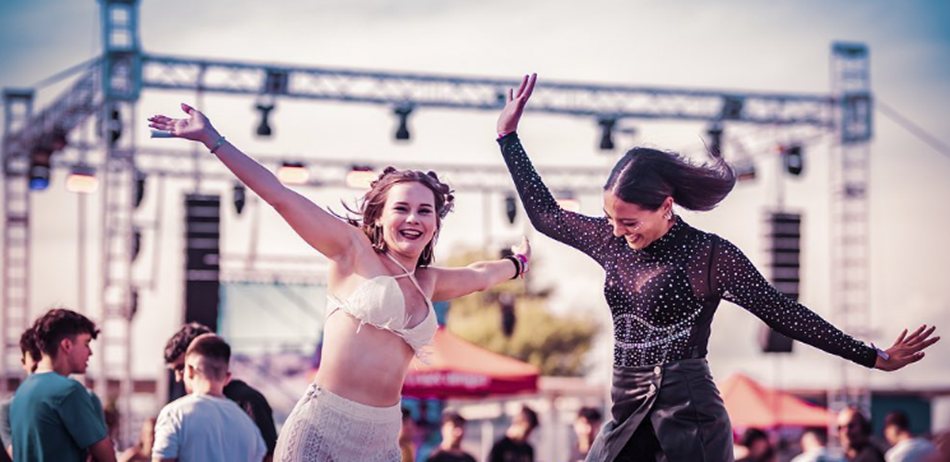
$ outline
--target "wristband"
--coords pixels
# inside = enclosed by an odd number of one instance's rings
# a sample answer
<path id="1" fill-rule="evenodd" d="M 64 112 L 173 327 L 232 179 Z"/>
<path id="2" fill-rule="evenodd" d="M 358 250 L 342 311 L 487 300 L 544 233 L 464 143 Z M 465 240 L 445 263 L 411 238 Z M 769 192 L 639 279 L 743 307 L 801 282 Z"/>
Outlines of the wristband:
<path id="1" fill-rule="evenodd" d="M 521 263 L 521 273 L 522 278 L 529 270 L 529 261 L 528 257 L 522 254 L 515 254 L 514 257 L 518 259 Z"/>
<path id="2" fill-rule="evenodd" d="M 210 153 L 214 154 L 218 149 L 226 143 L 226 139 L 223 135 L 218 138 L 210 149 Z"/>
<path id="3" fill-rule="evenodd" d="M 880 357 L 885 361 L 889 360 L 890 355 L 885 351 L 877 347 L 872 343 L 871 346 L 876 352 L 879 357 Z"/>
<path id="4" fill-rule="evenodd" d="M 514 264 L 516 272 L 510 279 L 516 279 L 523 274 L 522 271 L 523 269 L 521 261 L 517 258 L 511 255 L 503 257 L 510 261 Z"/>
<path id="5" fill-rule="evenodd" d="M 513 133 L 515 133 L 515 131 L 510 131 L 498 135 L 497 139 L 495 140 L 500 140 L 505 137 Z"/>

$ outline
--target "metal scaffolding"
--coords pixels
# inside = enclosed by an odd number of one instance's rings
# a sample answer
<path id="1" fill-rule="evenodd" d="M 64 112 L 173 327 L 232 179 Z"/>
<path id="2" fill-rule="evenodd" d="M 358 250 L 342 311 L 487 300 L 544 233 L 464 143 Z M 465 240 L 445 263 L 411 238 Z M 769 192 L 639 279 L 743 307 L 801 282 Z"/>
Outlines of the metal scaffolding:
<path id="1" fill-rule="evenodd" d="M 232 176 L 210 157 L 195 158 L 190 152 L 135 147 L 136 105 L 143 90 L 179 90 L 258 97 L 371 104 L 404 110 L 427 108 L 496 111 L 503 106 L 506 89 L 517 83 L 510 80 L 410 73 L 398 73 L 194 59 L 144 54 L 138 38 L 138 0 L 100 0 L 104 51 L 71 87 L 36 115 L 31 113 L 32 92 L 4 92 L 6 114 L 3 139 L 4 185 L 3 323 L 0 376 L 16 376 L 17 340 L 29 318 L 29 224 L 28 167 L 30 151 L 55 133 L 70 132 L 92 116 L 98 118 L 103 156 L 97 168 L 104 175 L 102 194 L 102 329 L 97 388 L 107 399 L 112 392 L 108 381 L 118 382 L 119 410 L 128 414 L 131 389 L 130 325 L 137 292 L 133 280 L 136 172 L 152 175 L 230 180 Z M 867 325 L 867 203 L 871 97 L 867 74 L 867 49 L 861 45 L 835 45 L 832 56 L 834 95 L 817 95 L 601 85 L 547 81 L 535 91 L 529 111 L 607 121 L 606 127 L 621 119 L 654 119 L 788 127 L 805 126 L 842 135 L 835 177 L 835 310 L 842 327 L 856 334 Z M 434 169 L 449 177 L 456 189 L 501 192 L 513 189 L 503 167 L 429 165 L 404 167 Z M 595 193 L 604 174 L 600 169 L 539 169 L 552 188 Z M 354 165 L 382 167 L 378 162 L 340 161 L 297 158 L 312 167 L 311 186 L 342 186 L 345 175 Z M 69 152 L 53 157 L 53 168 L 71 167 L 79 161 Z M 270 168 L 289 160 L 286 156 L 253 156 Z M 126 442 L 133 436 L 130 419 L 124 419 L 120 437 Z"/>

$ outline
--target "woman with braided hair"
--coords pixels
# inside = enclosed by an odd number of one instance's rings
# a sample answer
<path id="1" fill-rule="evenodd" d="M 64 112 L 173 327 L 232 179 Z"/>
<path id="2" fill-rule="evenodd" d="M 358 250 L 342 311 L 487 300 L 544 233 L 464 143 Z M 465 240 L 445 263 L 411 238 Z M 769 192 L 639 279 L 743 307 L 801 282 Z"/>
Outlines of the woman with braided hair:
<path id="1" fill-rule="evenodd" d="M 324 328 L 321 366 L 316 377 L 283 426 L 275 454 L 275 461 L 340 461 L 393 462 L 401 459 L 397 440 L 401 423 L 400 394 L 412 358 L 423 354 L 434 335 L 438 325 L 431 301 L 447 300 L 483 290 L 527 272 L 531 250 L 526 239 L 512 249 L 515 256 L 501 260 L 478 262 L 463 268 L 432 267 L 434 246 L 443 220 L 453 206 L 452 190 L 432 172 L 402 171 L 387 167 L 363 197 L 357 218 L 340 219 L 283 185 L 272 173 L 224 139 L 201 112 L 182 103 L 186 117 L 178 120 L 159 114 L 149 119 L 151 127 L 175 137 L 201 142 L 243 182 L 276 210 L 301 238 L 329 259 L 327 319 Z"/>
<path id="2" fill-rule="evenodd" d="M 532 224 L 540 232 L 592 257 L 605 271 L 604 291 L 614 324 L 614 357 L 611 420 L 603 426 L 586 457 L 591 462 L 636 461 L 733 461 L 732 426 L 705 359 L 713 316 L 722 298 L 741 306 L 786 336 L 870 368 L 893 371 L 924 358 L 923 350 L 939 340 L 927 326 L 902 334 L 886 352 L 859 341 L 835 328 L 815 313 L 778 292 L 760 274 L 740 250 L 726 239 L 691 227 L 674 212 L 673 205 L 696 211 L 710 211 L 730 193 L 737 179 L 729 166 L 720 158 L 712 165 L 694 165 L 674 153 L 645 148 L 632 148 L 614 166 L 603 189 L 604 217 L 585 216 L 562 209 L 536 173 L 515 131 L 535 84 L 536 76 L 525 76 L 517 93 L 510 91 L 497 125 L 498 140 L 505 161 Z"/>

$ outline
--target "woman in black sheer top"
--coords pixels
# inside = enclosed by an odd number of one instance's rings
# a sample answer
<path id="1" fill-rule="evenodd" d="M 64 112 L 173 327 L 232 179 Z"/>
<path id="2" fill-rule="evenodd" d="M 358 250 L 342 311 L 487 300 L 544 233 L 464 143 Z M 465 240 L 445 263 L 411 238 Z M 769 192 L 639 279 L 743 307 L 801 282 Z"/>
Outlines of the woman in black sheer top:
<path id="1" fill-rule="evenodd" d="M 604 293 L 612 314 L 615 335 L 612 421 L 603 427 L 588 456 L 587 461 L 642 460 L 695 461 L 733 461 L 732 433 L 729 420 L 705 359 L 713 314 L 722 299 L 738 304 L 786 336 L 872 369 L 895 370 L 923 358 L 923 350 L 938 340 L 925 325 L 909 334 L 905 331 L 890 349 L 883 351 L 850 337 L 805 307 L 782 295 L 766 281 L 740 250 L 722 237 L 693 228 L 673 212 L 674 203 L 687 210 L 710 211 L 731 191 L 736 181 L 733 171 L 719 158 L 713 166 L 695 166 L 674 154 L 645 148 L 632 149 L 615 165 L 604 187 L 604 217 L 590 217 L 561 209 L 533 167 L 515 131 L 534 86 L 536 76 L 525 76 L 517 93 L 509 90 L 508 103 L 500 115 L 497 127 L 502 154 L 532 224 L 539 231 L 592 257 L 606 272 Z"/>

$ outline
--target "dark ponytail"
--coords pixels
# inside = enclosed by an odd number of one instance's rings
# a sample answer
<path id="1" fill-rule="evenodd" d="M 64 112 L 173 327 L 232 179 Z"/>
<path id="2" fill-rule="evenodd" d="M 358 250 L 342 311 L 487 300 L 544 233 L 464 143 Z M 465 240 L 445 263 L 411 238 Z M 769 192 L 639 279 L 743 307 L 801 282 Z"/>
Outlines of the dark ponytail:
<path id="1" fill-rule="evenodd" d="M 645 209 L 656 211 L 667 197 L 672 196 L 675 203 L 688 210 L 707 211 L 716 207 L 732 190 L 736 182 L 735 173 L 725 161 L 718 157 L 713 165 L 694 165 L 677 154 L 648 148 L 634 148 L 627 152 L 614 167 L 604 187 L 604 191 L 610 191 L 623 201 L 635 204 Z"/>

